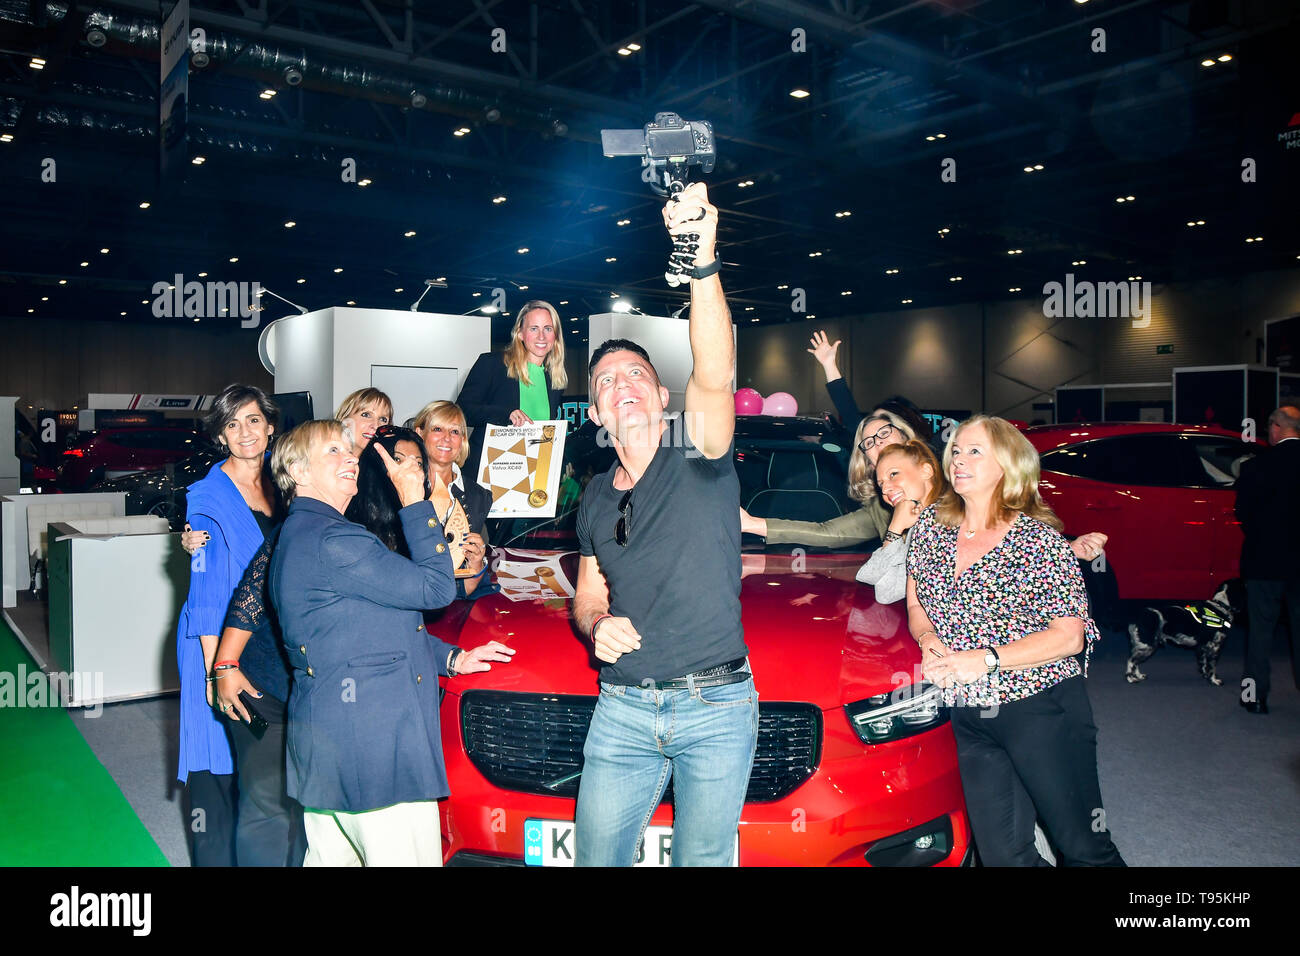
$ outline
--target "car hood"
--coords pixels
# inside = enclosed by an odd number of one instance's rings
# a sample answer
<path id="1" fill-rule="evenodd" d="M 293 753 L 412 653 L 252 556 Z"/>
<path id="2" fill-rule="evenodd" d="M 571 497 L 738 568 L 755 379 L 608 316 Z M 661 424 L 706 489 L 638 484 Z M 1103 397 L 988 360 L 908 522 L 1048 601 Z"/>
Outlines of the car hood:
<path id="1" fill-rule="evenodd" d="M 751 665 L 764 701 L 807 701 L 827 710 L 912 683 L 920 662 L 920 653 L 907 628 L 904 603 L 877 604 L 872 587 L 858 583 L 854 576 L 866 557 L 842 554 L 809 556 L 747 554 L 743 556 L 742 617 Z M 429 620 L 429 630 L 443 639 L 468 649 L 489 640 L 499 640 L 518 651 L 510 663 L 493 665 L 492 671 L 452 680 L 448 689 L 454 693 L 477 689 L 588 695 L 596 693 L 599 662 L 571 624 L 571 596 L 579 557 L 573 552 L 506 550 L 506 558 L 496 572 L 503 591 L 472 602 L 457 602 Z"/>

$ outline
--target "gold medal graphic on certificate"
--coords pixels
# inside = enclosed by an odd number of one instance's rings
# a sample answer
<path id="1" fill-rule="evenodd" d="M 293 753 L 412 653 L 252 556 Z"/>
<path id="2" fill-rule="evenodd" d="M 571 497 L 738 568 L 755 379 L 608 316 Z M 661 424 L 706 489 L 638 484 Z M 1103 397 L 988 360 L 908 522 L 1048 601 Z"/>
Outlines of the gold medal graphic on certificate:
<path id="1" fill-rule="evenodd" d="M 533 488 L 528 497 L 529 504 L 534 508 L 541 508 L 548 502 L 548 495 L 545 489 L 547 483 L 554 444 L 555 426 L 549 425 L 543 427 L 542 438 L 534 441 L 541 446 L 537 449 L 536 465 L 534 472 Z"/>

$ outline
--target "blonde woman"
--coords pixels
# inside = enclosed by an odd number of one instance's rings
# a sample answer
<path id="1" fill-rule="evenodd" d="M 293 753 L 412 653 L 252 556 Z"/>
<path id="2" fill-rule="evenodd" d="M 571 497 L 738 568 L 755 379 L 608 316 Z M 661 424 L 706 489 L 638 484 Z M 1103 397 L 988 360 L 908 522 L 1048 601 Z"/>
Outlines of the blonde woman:
<path id="1" fill-rule="evenodd" d="M 790 543 L 835 548 L 850 547 L 884 536 L 892 517 L 890 508 L 882 503 L 876 491 L 874 474 L 878 457 L 887 446 L 915 440 L 916 434 L 902 419 L 890 412 L 878 411 L 860 422 L 856 430 L 853 449 L 848 468 L 848 495 L 863 506 L 840 516 L 823 522 L 814 522 L 755 517 L 740 508 L 742 532 L 765 536 L 770 544 Z"/>
<path id="2" fill-rule="evenodd" d="M 465 552 L 471 570 L 477 572 L 475 577 L 458 579 L 458 596 L 463 598 L 475 594 L 486 575 L 486 553 L 488 541 L 486 519 L 492 504 L 492 493 L 471 478 L 467 481 L 462 471 L 469 456 L 468 428 L 464 413 L 457 404 L 447 401 L 435 401 L 428 404 L 418 413 L 413 422 L 413 429 L 420 436 L 431 473 L 436 473 L 465 510 L 470 526 Z M 445 524 L 446 514 L 440 516 Z"/>
<path id="3" fill-rule="evenodd" d="M 533 300 L 524 304 L 517 314 L 509 344 L 502 354 L 482 353 L 471 369 L 456 401 L 473 430 L 469 459 L 473 467 L 477 465 L 482 444 L 483 425 L 517 425 L 550 419 L 567 384 L 562 323 L 554 306 L 544 300 Z"/>
<path id="4" fill-rule="evenodd" d="M 912 529 L 922 512 L 948 490 L 939 462 L 927 444 L 919 439 L 913 439 L 901 444 L 891 444 L 880 451 L 876 461 L 875 479 L 885 503 L 893 509 L 890 524 L 882 536 L 882 545 L 859 570 L 856 580 L 874 586 L 877 604 L 889 604 L 901 601 L 906 595 L 906 555 Z"/>
<path id="5" fill-rule="evenodd" d="M 352 437 L 356 454 L 360 453 L 369 443 L 377 429 L 391 423 L 393 412 L 392 402 L 385 392 L 373 387 L 366 387 L 349 394 L 340 405 L 334 417 L 344 424 L 345 429 Z"/>
<path id="6" fill-rule="evenodd" d="M 1099 632 L 1089 614 L 1087 594 L 1075 554 L 1060 533 L 1061 522 L 1039 496 L 1039 457 L 1029 441 L 1005 419 L 980 415 L 961 424 L 946 448 L 943 463 L 951 488 L 916 520 L 907 552 L 907 605 L 909 629 L 921 648 L 923 679 L 939 686 L 949 704 L 965 798 L 980 856 L 988 865 L 1046 865 L 1034 845 L 1035 820 L 1039 818 L 1065 865 L 1125 865 L 1105 828 L 1096 762 L 1096 731 L 1084 683 L 1088 659 Z"/>

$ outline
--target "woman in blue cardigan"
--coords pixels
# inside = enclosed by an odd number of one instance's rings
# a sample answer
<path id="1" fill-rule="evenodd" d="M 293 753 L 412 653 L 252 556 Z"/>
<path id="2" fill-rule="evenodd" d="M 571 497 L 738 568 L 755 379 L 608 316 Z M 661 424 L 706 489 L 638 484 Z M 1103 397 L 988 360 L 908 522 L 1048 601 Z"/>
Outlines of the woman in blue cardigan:
<path id="1" fill-rule="evenodd" d="M 177 628 L 177 657 L 181 686 L 180 737 L 178 779 L 188 787 L 190 808 L 189 828 L 193 866 L 233 866 L 234 766 L 229 737 L 221 716 L 212 709 L 211 679 L 223 672 L 223 662 L 216 659 L 216 651 L 230 599 L 246 567 L 277 520 L 276 492 L 264 460 L 279 410 L 260 388 L 235 384 L 226 388 L 215 400 L 206 423 L 211 434 L 230 453 L 187 491 L 187 520 L 191 527 L 208 535 L 208 543 L 191 561 L 190 587 Z"/>

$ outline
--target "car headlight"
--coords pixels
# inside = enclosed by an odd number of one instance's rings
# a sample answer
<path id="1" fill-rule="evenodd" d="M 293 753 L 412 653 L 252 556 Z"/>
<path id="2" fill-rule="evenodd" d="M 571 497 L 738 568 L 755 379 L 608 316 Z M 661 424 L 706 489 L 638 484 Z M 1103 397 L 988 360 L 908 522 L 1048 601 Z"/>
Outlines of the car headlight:
<path id="1" fill-rule="evenodd" d="M 863 743 L 874 744 L 906 738 L 929 730 L 948 721 L 948 713 L 942 702 L 940 688 L 928 682 L 923 681 L 901 687 L 890 693 L 881 694 L 844 706 L 851 724 Z"/>

